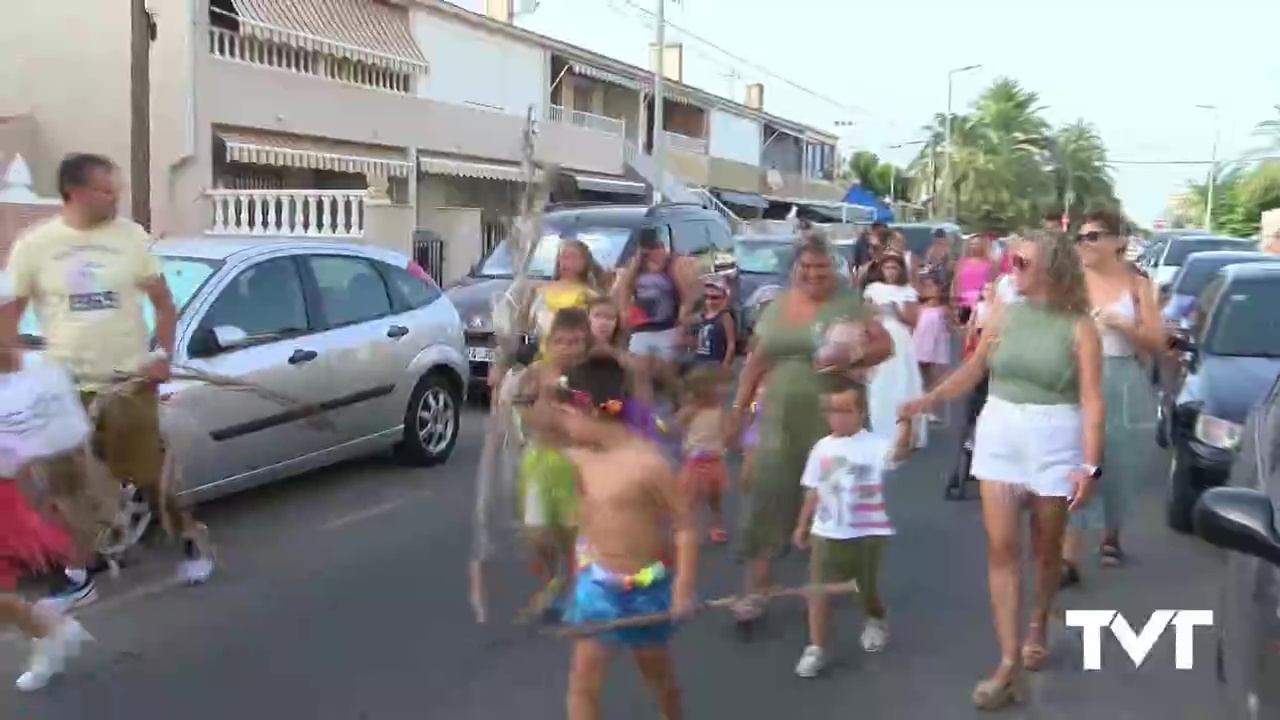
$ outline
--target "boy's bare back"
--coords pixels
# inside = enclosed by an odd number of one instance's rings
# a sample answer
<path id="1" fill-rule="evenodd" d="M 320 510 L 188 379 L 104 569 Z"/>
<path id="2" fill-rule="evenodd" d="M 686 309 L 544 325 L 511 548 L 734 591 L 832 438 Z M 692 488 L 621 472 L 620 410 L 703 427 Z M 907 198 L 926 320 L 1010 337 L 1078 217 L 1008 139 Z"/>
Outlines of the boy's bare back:
<path id="1" fill-rule="evenodd" d="M 567 453 L 577 468 L 581 482 L 581 533 L 595 550 L 599 564 L 610 570 L 626 574 L 637 572 L 667 557 L 670 546 L 671 532 L 686 522 L 683 504 L 678 501 L 678 490 L 673 472 L 657 448 L 650 442 L 637 438 L 604 450 L 574 449 Z"/>

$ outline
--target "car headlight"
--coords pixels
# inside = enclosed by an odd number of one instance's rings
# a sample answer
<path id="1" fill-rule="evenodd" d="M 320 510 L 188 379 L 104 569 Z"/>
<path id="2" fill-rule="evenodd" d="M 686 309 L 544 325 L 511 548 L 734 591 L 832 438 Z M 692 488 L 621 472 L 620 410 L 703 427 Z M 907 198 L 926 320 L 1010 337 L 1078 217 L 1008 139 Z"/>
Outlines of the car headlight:
<path id="1" fill-rule="evenodd" d="M 1234 450 L 1238 448 L 1240 443 L 1243 429 L 1242 425 L 1201 413 L 1197 418 L 1194 429 L 1194 435 L 1200 441 L 1210 446 L 1226 450 Z"/>
<path id="2" fill-rule="evenodd" d="M 490 331 L 492 326 L 491 318 L 488 314 L 480 313 L 475 313 L 467 317 L 466 322 L 466 330 L 473 332 L 483 332 Z"/>

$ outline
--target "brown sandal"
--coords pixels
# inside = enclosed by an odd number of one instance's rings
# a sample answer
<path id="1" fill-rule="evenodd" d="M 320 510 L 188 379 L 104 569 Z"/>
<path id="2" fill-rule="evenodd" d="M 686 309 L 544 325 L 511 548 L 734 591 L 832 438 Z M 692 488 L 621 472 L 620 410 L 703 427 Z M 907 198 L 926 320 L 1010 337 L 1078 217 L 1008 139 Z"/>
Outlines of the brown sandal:
<path id="1" fill-rule="evenodd" d="M 1040 671 L 1045 667 L 1048 657 L 1048 649 L 1043 642 L 1029 640 L 1023 646 L 1021 652 L 1023 666 L 1027 671 L 1034 672 Z M 1030 623 L 1029 630 L 1042 628 L 1040 623 Z"/>
<path id="2" fill-rule="evenodd" d="M 1020 703 L 1024 701 L 1024 695 L 1019 676 L 1015 674 L 1003 682 L 990 678 L 979 682 L 975 687 L 972 694 L 973 703 L 979 710 L 994 711 L 1014 703 Z M 1013 660 L 1003 659 L 1000 665 L 1011 667 L 1015 664 Z"/>

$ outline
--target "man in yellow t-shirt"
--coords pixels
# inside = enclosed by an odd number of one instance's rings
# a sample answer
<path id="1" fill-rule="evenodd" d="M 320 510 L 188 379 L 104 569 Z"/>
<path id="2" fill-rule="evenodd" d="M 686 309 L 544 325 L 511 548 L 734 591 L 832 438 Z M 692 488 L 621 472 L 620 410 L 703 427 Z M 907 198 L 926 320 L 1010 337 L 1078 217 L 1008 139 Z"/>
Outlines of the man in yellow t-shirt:
<path id="1" fill-rule="evenodd" d="M 46 359 L 69 369 L 77 379 L 86 408 L 118 373 L 144 375 L 147 380 L 99 402 L 93 443 L 115 480 L 140 488 L 154 508 L 165 508 L 167 525 L 184 540 L 185 557 L 180 569 L 184 581 L 202 583 L 213 570 L 205 529 L 177 507 L 175 497 L 160 498 L 163 456 L 156 385 L 168 381 L 176 327 L 176 308 L 156 257 L 149 252 L 150 238 L 139 224 L 117 217 L 119 180 L 117 168 L 108 158 L 76 153 L 62 160 L 57 179 L 64 204 L 63 213 L 23 234 L 14 244 L 7 264 L 17 306 L 8 316 L 20 317 L 29 303 L 34 308 L 46 340 Z M 70 456 L 49 462 L 51 494 L 76 534 L 80 551 L 87 560 L 103 516 L 84 472 Z M 62 612 L 97 598 L 92 581 L 81 567 L 67 569 L 68 586 L 46 602 Z M 143 312 L 144 297 L 155 309 L 154 346 Z"/>

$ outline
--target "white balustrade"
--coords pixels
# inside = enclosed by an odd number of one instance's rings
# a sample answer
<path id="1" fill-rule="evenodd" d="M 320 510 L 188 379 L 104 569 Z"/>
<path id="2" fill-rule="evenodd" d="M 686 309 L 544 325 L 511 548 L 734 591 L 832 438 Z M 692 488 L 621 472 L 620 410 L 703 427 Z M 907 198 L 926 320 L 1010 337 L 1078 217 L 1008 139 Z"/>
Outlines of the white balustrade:
<path id="1" fill-rule="evenodd" d="M 714 210 L 722 216 L 729 224 L 731 229 L 736 232 L 743 220 L 735 214 L 732 210 L 725 205 L 706 188 L 695 188 L 691 190 L 700 200 L 704 208 Z"/>
<path id="2" fill-rule="evenodd" d="M 692 137 L 670 131 L 665 131 L 665 136 L 667 141 L 668 147 L 679 150 L 695 154 L 707 154 L 708 147 L 706 140 Z"/>
<path id="3" fill-rule="evenodd" d="M 412 74 L 343 57 L 243 34 L 217 27 L 209 27 L 210 52 L 214 57 L 322 78 L 400 94 L 414 94 L 416 80 Z"/>
<path id="4" fill-rule="evenodd" d="M 332 237 L 358 237 L 363 234 L 365 190 L 212 190 L 207 193 L 212 202 L 212 220 L 209 234 Z"/>
<path id="5" fill-rule="evenodd" d="M 561 106 L 551 105 L 548 108 L 548 120 L 557 123 L 568 124 L 622 137 L 625 136 L 625 124 L 622 120 L 577 110 L 570 110 Z"/>

